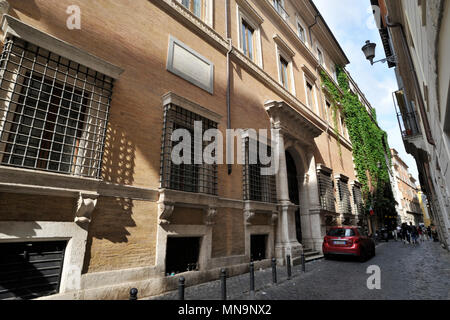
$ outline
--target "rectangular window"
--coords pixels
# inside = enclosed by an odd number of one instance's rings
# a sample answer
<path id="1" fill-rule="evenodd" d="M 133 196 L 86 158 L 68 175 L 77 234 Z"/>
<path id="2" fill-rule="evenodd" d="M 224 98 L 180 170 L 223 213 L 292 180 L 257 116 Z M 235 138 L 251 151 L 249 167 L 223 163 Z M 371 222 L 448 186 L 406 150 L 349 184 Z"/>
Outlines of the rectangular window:
<path id="1" fill-rule="evenodd" d="M 331 175 L 332 171 L 324 170 L 318 170 L 317 175 L 318 175 L 319 191 L 320 203 L 322 209 L 331 212 L 336 212 L 335 205 L 335 200 L 333 188 L 333 183 Z"/>
<path id="2" fill-rule="evenodd" d="M 344 117 L 343 118 L 342 113 L 340 117 L 341 121 L 341 125 L 342 135 L 347 138 L 347 130 Z"/>
<path id="3" fill-rule="evenodd" d="M 252 60 L 254 60 L 255 51 L 254 38 L 254 30 L 248 23 L 243 20 L 242 21 L 242 29 L 241 27 L 242 33 L 241 37 L 242 41 L 242 49 L 245 55 L 251 59 Z"/>
<path id="4" fill-rule="evenodd" d="M 276 186 L 275 175 L 261 175 L 261 168 L 268 167 L 271 165 L 263 165 L 260 160 L 259 155 L 259 141 L 258 143 L 257 150 L 252 150 L 249 145 L 250 139 L 246 137 L 245 144 L 245 161 L 243 179 L 244 177 L 244 200 L 248 200 L 272 203 L 277 203 L 276 192 Z M 266 146 L 268 155 L 271 155 L 271 147 Z M 256 163 L 251 163 L 250 159 L 256 159 Z M 253 152 L 252 156 L 249 152 Z"/>
<path id="5" fill-rule="evenodd" d="M 304 44 L 306 40 L 305 37 L 305 31 L 301 24 L 299 22 L 297 25 L 298 35 L 300 39 Z"/>
<path id="6" fill-rule="evenodd" d="M 313 87 L 308 81 L 306 84 L 307 102 L 308 105 L 312 110 L 314 105 L 313 92 Z"/>
<path id="7" fill-rule="evenodd" d="M 212 195 L 217 195 L 217 164 L 207 164 L 202 161 L 202 164 L 195 164 L 194 143 L 195 145 L 194 134 L 194 122 L 198 121 L 202 122 L 202 136 L 205 131 L 211 129 L 217 129 L 217 123 L 185 109 L 173 104 L 167 104 L 164 109 L 164 118 L 162 142 L 161 167 L 161 187 L 164 188 L 188 192 L 209 194 Z M 173 132 L 178 129 L 185 129 L 190 133 L 191 137 L 190 145 L 191 159 L 190 163 L 175 164 L 172 160 L 172 155 L 173 143 L 171 139 Z M 202 157 L 204 148 L 211 143 L 202 140 Z M 180 157 L 184 156 L 181 151 Z"/>
<path id="8" fill-rule="evenodd" d="M 1 76 L 0 97 L 3 102 L 0 110 L 0 163 L 4 165 L 22 167 L 95 178 L 100 178 L 105 136 L 113 85 L 113 79 L 17 38 L 6 40 L 0 62 L 0 70 Z"/>
<path id="9" fill-rule="evenodd" d="M 290 90 L 289 72 L 288 73 L 289 64 L 284 58 L 280 56 L 280 80 L 282 85 L 285 89 Z"/>
<path id="10" fill-rule="evenodd" d="M 351 212 L 350 192 L 348 186 L 347 181 L 346 181 L 342 179 L 337 179 L 338 197 L 338 203 L 339 213 L 344 214 L 350 214 Z"/>
<path id="11" fill-rule="evenodd" d="M 330 101 L 326 101 L 327 112 L 328 118 L 329 119 L 327 119 L 330 124 L 332 123 L 332 115 L 333 109 L 332 111 L 331 104 L 328 102 Z"/>
<path id="12" fill-rule="evenodd" d="M 275 9 L 280 15 L 283 19 L 287 20 L 289 17 L 289 16 L 286 11 L 284 7 L 284 1 L 282 0 L 273 0 L 273 5 Z"/>
<path id="13" fill-rule="evenodd" d="M 355 215 L 359 215 L 363 214 L 363 209 L 362 192 L 360 187 L 356 185 L 353 185 L 352 187 L 352 191 L 354 207 L 354 211 Z"/>
<path id="14" fill-rule="evenodd" d="M 194 14 L 194 15 L 203 20 L 205 19 L 205 12 L 204 7 L 205 9 L 205 3 L 203 3 L 207 0 L 181 0 L 182 5 L 185 7 Z"/>
<path id="15" fill-rule="evenodd" d="M 324 64 L 323 55 L 320 49 L 318 47 L 317 50 L 319 64 L 323 66 Z"/>

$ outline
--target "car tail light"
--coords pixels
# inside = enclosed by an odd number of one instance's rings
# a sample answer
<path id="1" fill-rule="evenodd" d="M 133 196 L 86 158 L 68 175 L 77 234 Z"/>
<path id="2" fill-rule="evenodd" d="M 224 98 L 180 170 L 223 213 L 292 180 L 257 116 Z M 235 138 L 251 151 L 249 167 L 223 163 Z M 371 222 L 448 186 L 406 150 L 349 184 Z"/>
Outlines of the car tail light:
<path id="1" fill-rule="evenodd" d="M 358 243 L 362 240 L 360 238 L 356 238 L 354 241 L 354 243 Z"/>
<path id="2" fill-rule="evenodd" d="M 350 246 L 354 245 L 353 244 L 353 240 L 352 239 L 348 239 L 347 241 L 347 245 Z"/>

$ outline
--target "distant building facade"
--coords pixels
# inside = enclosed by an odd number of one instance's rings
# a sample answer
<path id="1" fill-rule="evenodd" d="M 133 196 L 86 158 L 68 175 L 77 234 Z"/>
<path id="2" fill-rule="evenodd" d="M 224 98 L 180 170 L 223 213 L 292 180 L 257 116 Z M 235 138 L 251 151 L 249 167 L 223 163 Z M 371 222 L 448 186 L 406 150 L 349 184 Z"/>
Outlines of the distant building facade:
<path id="1" fill-rule="evenodd" d="M 407 223 L 417 225 L 423 222 L 423 214 L 420 206 L 419 191 L 416 185 L 416 181 L 412 175 L 408 171 L 408 167 L 404 161 L 400 157 L 395 149 L 391 149 L 392 159 L 392 167 L 394 174 L 394 180 L 393 178 L 395 192 L 394 193 L 397 202 L 398 224 Z"/>

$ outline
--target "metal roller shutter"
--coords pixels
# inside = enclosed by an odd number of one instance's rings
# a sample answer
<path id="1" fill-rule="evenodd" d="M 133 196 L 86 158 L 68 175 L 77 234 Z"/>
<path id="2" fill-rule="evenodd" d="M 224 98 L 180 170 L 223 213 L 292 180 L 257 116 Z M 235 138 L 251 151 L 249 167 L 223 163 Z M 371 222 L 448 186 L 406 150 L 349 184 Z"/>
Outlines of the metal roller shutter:
<path id="1" fill-rule="evenodd" d="M 58 293 L 59 289 L 64 254 L 67 242 L 65 241 L 59 241 L 55 242 L 37 242 L 15 243 L 0 243 L 0 300 L 9 299 L 31 299 Z"/>

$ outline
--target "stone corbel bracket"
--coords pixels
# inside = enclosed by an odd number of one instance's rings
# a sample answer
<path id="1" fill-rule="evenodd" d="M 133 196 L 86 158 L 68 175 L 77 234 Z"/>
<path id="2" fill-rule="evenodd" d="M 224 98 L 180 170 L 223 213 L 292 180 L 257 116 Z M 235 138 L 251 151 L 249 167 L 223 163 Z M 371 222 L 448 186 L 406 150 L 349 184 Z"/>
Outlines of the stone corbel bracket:
<path id="1" fill-rule="evenodd" d="M 172 215 L 174 210 L 175 204 L 171 202 L 167 202 L 162 201 L 158 202 L 158 215 L 159 223 L 162 224 L 170 224 L 170 219 Z"/>
<path id="2" fill-rule="evenodd" d="M 75 212 L 75 218 L 74 222 L 79 225 L 83 225 L 88 224 L 91 222 L 92 213 L 97 205 L 98 195 L 82 194 L 80 191 L 76 205 Z"/>
<path id="3" fill-rule="evenodd" d="M 278 213 L 279 215 L 278 211 L 273 211 L 275 212 L 272 212 L 271 218 L 271 222 L 272 226 L 275 226 L 277 224 L 278 220 Z"/>
<path id="4" fill-rule="evenodd" d="M 217 215 L 217 208 L 213 206 L 210 206 L 204 209 L 205 213 L 205 216 L 204 221 L 207 226 L 211 226 L 215 224 L 214 220 L 216 215 Z"/>
<path id="5" fill-rule="evenodd" d="M 250 225 L 253 223 L 251 222 L 255 215 L 255 210 L 247 209 L 245 209 L 244 212 L 244 220 L 246 225 Z"/>

